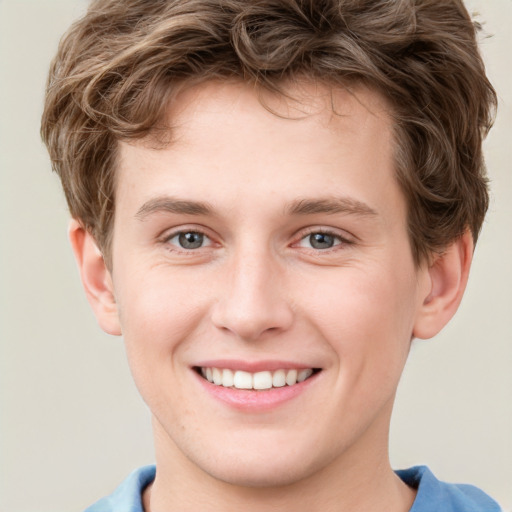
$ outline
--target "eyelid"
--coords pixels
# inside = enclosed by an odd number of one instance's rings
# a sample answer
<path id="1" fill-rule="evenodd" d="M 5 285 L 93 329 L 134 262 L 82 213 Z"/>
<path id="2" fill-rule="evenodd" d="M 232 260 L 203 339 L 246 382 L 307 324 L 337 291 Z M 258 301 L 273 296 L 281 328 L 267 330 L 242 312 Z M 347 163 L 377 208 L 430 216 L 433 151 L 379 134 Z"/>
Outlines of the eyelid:
<path id="1" fill-rule="evenodd" d="M 201 226 L 195 225 L 184 225 L 173 228 L 167 229 L 158 237 L 159 242 L 165 245 L 173 247 L 174 251 L 187 253 L 196 252 L 202 249 L 210 247 L 215 244 L 213 237 L 207 229 Z M 198 233 L 204 236 L 209 242 L 208 244 L 196 249 L 187 249 L 179 246 L 179 245 L 170 243 L 172 239 L 184 233 Z"/>
<path id="2" fill-rule="evenodd" d="M 335 228 L 322 226 L 312 226 L 302 230 L 297 234 L 296 238 L 301 240 L 306 237 L 312 234 L 319 233 L 329 235 L 337 238 L 341 240 L 346 243 L 353 243 L 356 241 L 356 237 L 347 231 Z"/>
<path id="3" fill-rule="evenodd" d="M 333 228 L 318 226 L 312 226 L 300 231 L 295 238 L 295 242 L 291 245 L 297 247 L 305 239 L 309 236 L 317 233 L 331 236 L 338 241 L 333 247 L 321 250 L 317 249 L 304 247 L 305 249 L 309 249 L 313 251 L 326 253 L 335 250 L 340 246 L 353 245 L 356 241 L 356 237 L 344 231 Z"/>
<path id="4" fill-rule="evenodd" d="M 174 247 L 176 251 L 189 253 L 198 251 L 201 249 L 208 248 L 216 244 L 215 239 L 210 230 L 200 225 L 194 225 L 182 225 L 166 229 L 157 237 L 159 242 L 165 245 Z M 304 239 L 313 234 L 320 233 L 334 237 L 338 242 L 331 248 L 322 250 L 311 248 L 312 251 L 319 252 L 329 252 L 339 246 L 353 245 L 357 241 L 357 237 L 343 230 L 330 227 L 320 226 L 312 226 L 301 230 L 293 237 L 294 241 L 291 245 L 297 247 Z M 197 249 L 185 249 L 176 244 L 170 244 L 171 240 L 181 234 L 190 232 L 201 233 L 210 243 Z"/>

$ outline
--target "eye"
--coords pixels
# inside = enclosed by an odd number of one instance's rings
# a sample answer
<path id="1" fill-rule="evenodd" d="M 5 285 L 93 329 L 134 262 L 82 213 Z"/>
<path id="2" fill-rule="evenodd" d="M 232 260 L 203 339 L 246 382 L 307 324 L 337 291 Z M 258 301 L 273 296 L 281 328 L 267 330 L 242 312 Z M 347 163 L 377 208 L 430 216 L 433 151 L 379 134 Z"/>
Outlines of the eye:
<path id="1" fill-rule="evenodd" d="M 211 240 L 204 234 L 200 232 L 196 231 L 184 231 L 177 233 L 167 239 L 167 242 L 173 245 L 177 246 L 182 249 L 188 250 L 192 250 L 211 245 Z"/>
<path id="2" fill-rule="evenodd" d="M 323 250 L 330 249 L 340 244 L 345 241 L 340 236 L 325 232 L 313 232 L 302 238 L 299 243 L 299 247 L 312 248 L 318 250 Z"/>

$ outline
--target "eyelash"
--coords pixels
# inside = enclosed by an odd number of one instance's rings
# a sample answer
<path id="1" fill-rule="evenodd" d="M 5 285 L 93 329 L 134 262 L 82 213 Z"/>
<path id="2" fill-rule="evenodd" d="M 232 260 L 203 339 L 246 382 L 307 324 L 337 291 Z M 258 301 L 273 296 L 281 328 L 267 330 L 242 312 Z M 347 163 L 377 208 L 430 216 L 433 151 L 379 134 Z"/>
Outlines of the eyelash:
<path id="1" fill-rule="evenodd" d="M 168 249 L 174 252 L 178 252 L 184 254 L 191 254 L 200 249 L 206 248 L 214 245 L 212 238 L 203 230 L 195 227 L 190 229 L 181 229 L 173 232 L 163 237 L 162 242 Z M 303 242 L 313 235 L 320 235 L 334 238 L 334 243 L 332 247 L 320 248 L 302 246 L 306 250 L 316 253 L 329 253 L 333 251 L 342 250 L 349 245 L 353 245 L 355 242 L 347 238 L 332 230 L 312 227 L 305 232 L 301 233 L 298 241 L 293 243 L 291 247 L 300 247 Z M 188 234 L 194 234 L 199 235 L 210 242 L 208 245 L 203 245 L 193 248 L 180 247 L 179 242 L 173 243 L 171 241 L 176 238 Z"/>
<path id="2" fill-rule="evenodd" d="M 188 254 L 192 253 L 201 248 L 208 247 L 213 244 L 211 237 L 206 234 L 203 230 L 196 228 L 189 229 L 181 229 L 177 231 L 174 231 L 162 238 L 162 243 L 165 244 L 169 249 L 169 245 L 173 247 L 171 250 L 177 252 Z M 182 235 L 186 235 L 189 234 L 193 234 L 200 235 L 211 242 L 206 246 L 202 245 L 197 248 L 188 248 L 180 247 L 178 243 L 171 243 L 172 240 Z"/>
<path id="3" fill-rule="evenodd" d="M 332 237 L 335 241 L 334 245 L 328 248 L 320 249 L 312 247 L 305 247 L 305 249 L 312 251 L 316 253 L 328 253 L 332 251 L 341 250 L 345 247 L 349 245 L 353 245 L 354 241 L 351 240 L 332 230 L 312 227 L 306 232 L 301 234 L 299 241 L 294 244 L 296 246 L 300 244 L 312 235 L 320 235 Z"/>

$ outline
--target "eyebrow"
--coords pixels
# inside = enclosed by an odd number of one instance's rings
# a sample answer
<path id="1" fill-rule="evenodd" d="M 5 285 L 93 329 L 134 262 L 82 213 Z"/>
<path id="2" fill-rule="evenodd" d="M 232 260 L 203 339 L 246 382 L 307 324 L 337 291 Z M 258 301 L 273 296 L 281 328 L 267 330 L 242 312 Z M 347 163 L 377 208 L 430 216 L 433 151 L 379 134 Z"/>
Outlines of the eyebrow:
<path id="1" fill-rule="evenodd" d="M 328 197 L 330 198 L 312 199 L 302 199 L 293 201 L 286 211 L 289 215 L 335 214 L 348 214 L 366 217 L 378 216 L 378 212 L 365 203 L 349 197 Z"/>
<path id="2" fill-rule="evenodd" d="M 208 203 L 186 200 L 182 200 L 166 196 L 161 197 L 157 197 L 147 201 L 141 206 L 134 216 L 140 220 L 144 220 L 151 214 L 160 212 L 169 213 L 193 215 L 208 215 L 214 213 L 212 208 Z"/>
<path id="3" fill-rule="evenodd" d="M 334 197 L 336 198 L 305 199 L 307 198 L 292 201 L 285 209 L 285 214 L 294 215 L 335 214 L 348 214 L 360 216 L 378 216 L 378 212 L 365 203 L 355 199 L 347 197 Z M 214 210 L 208 203 L 189 200 L 179 199 L 167 196 L 162 196 L 151 199 L 144 203 L 134 216 L 140 220 L 144 220 L 152 214 L 161 212 L 179 214 L 203 216 L 214 215 Z"/>

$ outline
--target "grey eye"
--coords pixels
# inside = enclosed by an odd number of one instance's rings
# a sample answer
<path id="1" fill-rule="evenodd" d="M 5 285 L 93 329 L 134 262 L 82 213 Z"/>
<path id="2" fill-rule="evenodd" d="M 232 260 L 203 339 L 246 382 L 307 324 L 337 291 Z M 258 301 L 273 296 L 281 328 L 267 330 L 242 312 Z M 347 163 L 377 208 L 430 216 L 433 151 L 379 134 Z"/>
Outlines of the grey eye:
<path id="1" fill-rule="evenodd" d="M 197 232 L 183 232 L 172 238 L 171 241 L 177 238 L 178 245 L 185 249 L 195 249 L 199 248 L 203 246 L 205 236 L 201 233 Z"/>
<path id="2" fill-rule="evenodd" d="M 313 233 L 308 236 L 310 246 L 316 249 L 328 249 L 333 247 L 336 243 L 336 237 L 332 235 L 325 233 Z"/>
<path id="3" fill-rule="evenodd" d="M 314 249 L 318 251 L 327 250 L 340 245 L 345 244 L 349 244 L 351 243 L 339 235 L 327 232 L 317 231 L 319 232 L 312 232 L 301 239 L 298 245 L 301 247 L 309 249 Z"/>

